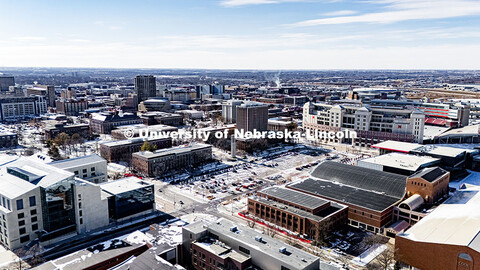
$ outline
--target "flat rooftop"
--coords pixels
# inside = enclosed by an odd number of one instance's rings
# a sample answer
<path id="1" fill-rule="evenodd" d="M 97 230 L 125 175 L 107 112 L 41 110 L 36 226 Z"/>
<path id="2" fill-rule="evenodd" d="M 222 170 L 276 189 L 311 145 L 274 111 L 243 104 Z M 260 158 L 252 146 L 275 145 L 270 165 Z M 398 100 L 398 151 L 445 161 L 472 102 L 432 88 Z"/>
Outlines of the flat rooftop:
<path id="1" fill-rule="evenodd" d="M 329 203 L 328 201 L 319 198 L 311 195 L 305 194 L 305 193 L 281 187 L 269 187 L 258 192 L 269 196 L 274 197 L 281 200 L 287 201 L 300 206 L 310 209 L 315 209 L 323 206 Z"/>
<path id="2" fill-rule="evenodd" d="M 268 256 L 274 257 L 277 260 L 288 266 L 292 266 L 295 269 L 303 269 L 318 261 L 319 258 L 304 251 L 288 245 L 281 241 L 275 239 L 244 226 L 225 219 L 220 219 L 219 221 L 208 224 L 208 231 L 220 236 L 220 238 L 231 238 L 232 240 L 241 242 L 250 248 L 254 248 Z M 278 249 L 286 247 L 288 254 L 280 253 Z M 256 241 L 255 237 L 262 236 L 262 242 Z M 233 227 L 237 227 L 237 231 L 233 232 L 229 229 Z"/>
<path id="3" fill-rule="evenodd" d="M 389 167 L 412 171 L 416 171 L 422 167 L 423 167 L 440 163 L 441 159 L 425 156 L 418 156 L 406 154 L 397 153 L 393 152 L 388 154 L 378 156 L 364 159 L 359 161 L 360 162 L 376 164 Z"/>
<path id="4" fill-rule="evenodd" d="M 91 154 L 93 155 L 88 155 L 86 156 L 68 159 L 57 161 L 52 162 L 47 164 L 62 169 L 74 168 L 75 167 L 91 164 L 93 163 L 104 162 L 106 163 L 106 160 L 96 154 Z"/>
<path id="5" fill-rule="evenodd" d="M 480 187 L 472 185 L 456 191 L 450 198 L 434 210 L 405 232 L 398 235 L 397 236 L 420 242 L 433 243 L 451 245 L 467 246 L 480 253 L 480 210 Z"/>
<path id="6" fill-rule="evenodd" d="M 134 155 L 136 155 L 144 157 L 148 159 L 152 158 L 156 158 L 164 156 L 179 154 L 185 153 L 191 151 L 209 148 L 213 147 L 210 145 L 197 143 L 197 144 L 190 145 L 186 146 L 181 146 L 172 148 L 157 150 L 153 152 L 145 151 L 134 153 Z"/>
<path id="7" fill-rule="evenodd" d="M 399 152 L 408 153 L 413 150 L 423 145 L 420 144 L 404 142 L 401 142 L 389 140 L 371 146 L 372 148 L 376 148 L 386 150 Z"/>
<path id="8" fill-rule="evenodd" d="M 146 141 L 150 142 L 160 140 L 168 140 L 172 138 L 148 138 L 131 138 L 133 139 L 118 140 L 109 142 L 101 143 L 101 145 L 104 145 L 110 147 L 126 145 L 137 143 L 142 143 L 142 144 Z"/>
<path id="9" fill-rule="evenodd" d="M 115 195 L 134 190 L 149 186 L 152 184 L 148 184 L 144 182 L 140 179 L 132 176 L 132 177 L 123 178 L 118 180 L 100 184 L 99 185 L 103 191 L 111 195 Z"/>

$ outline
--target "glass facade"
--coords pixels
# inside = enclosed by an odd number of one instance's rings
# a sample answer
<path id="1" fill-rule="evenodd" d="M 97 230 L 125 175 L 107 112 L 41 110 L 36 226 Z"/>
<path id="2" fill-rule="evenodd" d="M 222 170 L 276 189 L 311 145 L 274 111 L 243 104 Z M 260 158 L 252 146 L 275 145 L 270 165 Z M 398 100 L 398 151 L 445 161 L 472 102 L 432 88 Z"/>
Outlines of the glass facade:
<path id="1" fill-rule="evenodd" d="M 44 219 L 43 219 L 45 234 L 41 236 L 43 240 L 51 239 L 76 230 L 75 212 L 74 205 L 74 193 L 73 189 L 75 180 L 71 179 L 65 179 L 54 184 L 42 190 L 42 210 Z"/>
<path id="2" fill-rule="evenodd" d="M 153 186 L 147 186 L 145 187 L 115 195 L 108 198 L 109 216 L 110 219 L 117 220 L 123 218 L 145 211 L 153 209 L 154 199 L 154 195 Z"/>

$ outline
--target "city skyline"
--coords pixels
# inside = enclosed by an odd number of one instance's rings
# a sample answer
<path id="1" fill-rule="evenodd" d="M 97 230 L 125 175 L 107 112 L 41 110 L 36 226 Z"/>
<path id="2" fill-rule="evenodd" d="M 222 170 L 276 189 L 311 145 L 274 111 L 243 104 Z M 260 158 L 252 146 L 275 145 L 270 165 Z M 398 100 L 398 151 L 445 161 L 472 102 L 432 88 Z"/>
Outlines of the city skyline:
<path id="1" fill-rule="evenodd" d="M 1 29 L 3 39 L 0 43 L 0 62 L 3 67 L 56 67 L 230 69 L 311 70 L 338 69 L 479 69 L 480 65 L 474 57 L 479 49 L 480 32 L 475 25 L 480 25 L 480 5 L 478 1 L 462 0 L 446 1 L 376 0 L 370 1 L 304 0 L 219 0 L 190 1 L 121 1 L 97 3 L 92 1 L 77 2 L 73 1 L 0 1 L 0 23 L 9 26 Z"/>

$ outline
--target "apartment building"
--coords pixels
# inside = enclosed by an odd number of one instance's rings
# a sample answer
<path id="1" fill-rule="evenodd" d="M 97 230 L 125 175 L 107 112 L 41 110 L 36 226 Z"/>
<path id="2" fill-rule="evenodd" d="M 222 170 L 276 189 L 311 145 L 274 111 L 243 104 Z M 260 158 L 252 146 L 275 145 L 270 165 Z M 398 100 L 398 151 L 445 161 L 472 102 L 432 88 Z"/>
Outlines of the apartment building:
<path id="1" fill-rule="evenodd" d="M 322 103 L 313 103 L 309 102 L 304 105 L 303 110 L 303 126 L 306 132 L 313 134 L 320 131 L 329 131 L 336 132 L 347 129 L 357 131 L 357 138 L 350 141 L 343 139 L 334 139 L 335 142 L 346 142 L 354 144 L 358 146 L 369 146 L 387 140 L 391 140 L 422 143 L 423 139 L 425 117 L 424 113 L 418 110 L 375 108 L 357 105 L 337 105 Z"/>

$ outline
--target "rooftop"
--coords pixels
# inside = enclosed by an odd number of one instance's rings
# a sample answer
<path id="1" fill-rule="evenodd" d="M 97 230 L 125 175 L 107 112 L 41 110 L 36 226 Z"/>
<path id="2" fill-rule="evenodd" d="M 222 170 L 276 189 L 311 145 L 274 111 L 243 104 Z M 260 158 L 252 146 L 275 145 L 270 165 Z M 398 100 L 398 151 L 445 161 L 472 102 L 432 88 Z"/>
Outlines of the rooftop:
<path id="1" fill-rule="evenodd" d="M 225 219 L 221 219 L 217 222 L 211 223 L 208 226 L 208 231 L 220 236 L 220 238 L 230 238 L 243 243 L 250 248 L 256 249 L 260 252 L 273 257 L 277 260 L 288 266 L 292 266 L 293 269 L 303 269 L 315 262 L 319 260 L 319 258 L 304 251 L 288 245 L 281 241 L 259 233 L 247 227 Z M 287 252 L 282 254 L 278 251 L 282 248 L 286 248 Z M 257 241 L 255 237 L 262 236 L 262 242 Z M 234 232 L 229 229 L 235 227 L 239 228 Z"/>
<path id="2" fill-rule="evenodd" d="M 281 187 L 269 187 L 258 192 L 286 201 L 302 206 L 309 209 L 315 209 L 330 203 L 327 201 L 314 196 L 290 189 L 285 188 Z"/>
<path id="3" fill-rule="evenodd" d="M 404 142 L 401 142 L 389 140 L 370 146 L 373 148 L 383 149 L 386 150 L 399 152 L 408 153 L 413 150 L 423 145 L 420 144 Z"/>
<path id="4" fill-rule="evenodd" d="M 140 179 L 132 176 L 130 177 L 124 178 L 117 180 L 105 183 L 99 184 L 99 185 L 103 191 L 111 195 L 115 195 L 130 191 L 149 186 L 151 186 L 151 185 L 144 182 Z"/>
<path id="5" fill-rule="evenodd" d="M 52 162 L 48 164 L 57 168 L 64 169 L 66 169 L 85 165 L 100 162 L 105 162 L 106 164 L 106 160 L 96 154 L 91 154 L 93 155 L 88 155 L 86 156 L 68 159 L 57 161 Z"/>
<path id="6" fill-rule="evenodd" d="M 480 208 L 480 186 L 470 186 L 456 191 L 451 198 L 446 201 L 404 233 L 397 235 L 414 241 L 452 245 L 467 246 L 480 253 L 480 211 L 477 210 Z"/>
<path id="7" fill-rule="evenodd" d="M 434 167 L 436 168 L 426 168 L 416 173 L 409 177 L 419 177 L 424 179 L 429 182 L 431 182 L 435 181 L 439 177 L 447 173 L 449 173 L 439 167 Z"/>
<path id="8" fill-rule="evenodd" d="M 194 144 L 185 146 L 181 146 L 165 149 L 157 150 L 153 152 L 146 151 L 138 152 L 134 153 L 134 155 L 143 156 L 141 157 L 150 158 L 156 158 L 169 155 L 181 154 L 187 152 L 194 150 L 198 150 L 206 148 L 211 148 L 211 145 L 210 145 L 198 143 Z"/>
<path id="9" fill-rule="evenodd" d="M 372 163 L 399 169 L 412 171 L 416 171 L 423 167 L 440 163 L 440 158 L 434 158 L 426 156 L 419 156 L 404 154 L 397 153 L 393 152 L 388 154 L 378 156 L 364 159 L 360 161 L 359 160 L 359 164 L 364 163 Z"/>

